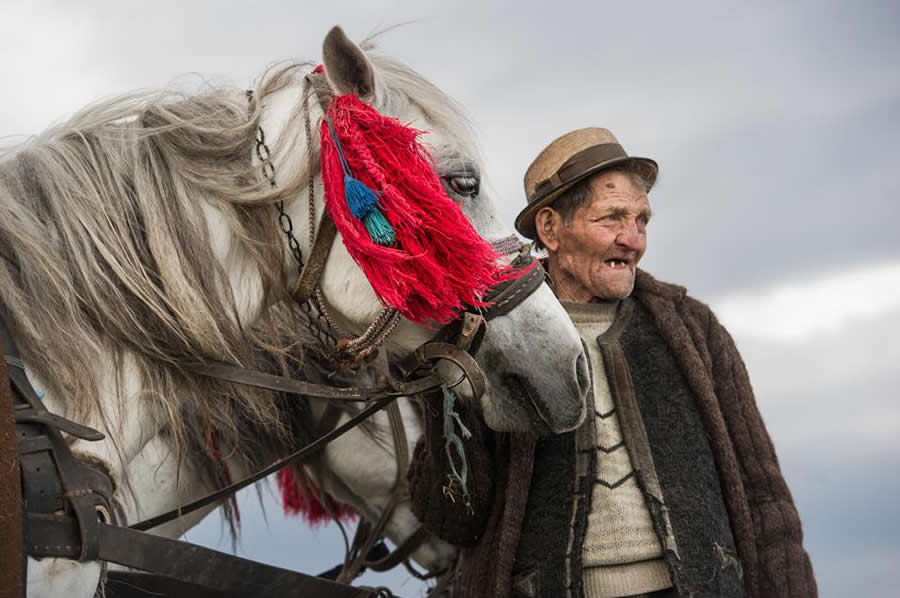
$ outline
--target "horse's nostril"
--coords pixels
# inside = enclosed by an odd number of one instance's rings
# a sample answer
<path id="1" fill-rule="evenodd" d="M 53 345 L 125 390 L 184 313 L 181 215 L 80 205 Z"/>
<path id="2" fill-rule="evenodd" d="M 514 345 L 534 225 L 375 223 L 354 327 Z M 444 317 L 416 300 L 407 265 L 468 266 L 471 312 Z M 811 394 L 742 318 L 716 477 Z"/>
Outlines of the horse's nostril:
<path id="1" fill-rule="evenodd" d="M 579 394 L 583 397 L 588 393 L 591 382 L 590 377 L 590 373 L 585 352 L 581 351 L 576 359 L 575 366 L 575 373 Z"/>

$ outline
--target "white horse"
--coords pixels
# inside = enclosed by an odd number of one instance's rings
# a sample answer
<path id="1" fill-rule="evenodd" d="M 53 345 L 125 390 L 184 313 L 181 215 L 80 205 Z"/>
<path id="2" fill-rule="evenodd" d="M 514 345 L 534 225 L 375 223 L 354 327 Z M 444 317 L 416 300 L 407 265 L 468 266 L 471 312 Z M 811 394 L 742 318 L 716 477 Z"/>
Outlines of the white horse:
<path id="1" fill-rule="evenodd" d="M 314 96 L 302 95 L 302 64 L 270 71 L 257 86 L 252 104 L 240 90 L 214 90 L 196 95 L 138 94 L 93 106 L 25 145 L 0 163 L 0 308 L 24 356 L 28 374 L 51 411 L 101 430 L 107 438 L 99 442 L 73 441 L 75 454 L 104 464 L 117 484 L 119 499 L 173 450 L 181 465 L 196 457 L 207 470 L 214 461 L 207 438 L 212 430 L 226 455 L 248 458 L 240 424 L 249 421 L 277 436 L 286 434 L 271 394 L 193 375 L 181 366 L 219 360 L 247 366 L 254 364 L 252 323 L 265 327 L 267 306 L 284 299 L 298 277 L 290 251 L 276 227 L 272 205 L 280 201 L 293 222 L 302 255 L 309 255 L 308 233 L 325 211 L 320 184 L 316 184 L 312 221 L 304 197 L 310 176 L 318 183 L 320 174 L 307 168 L 309 154 L 318 164 L 318 146 L 307 143 L 297 102 L 304 102 L 315 124 L 323 117 Z M 480 401 L 487 423 L 495 429 L 544 433 L 571 430 L 582 420 L 588 372 L 577 332 L 546 286 L 489 325 L 478 359 L 487 376 L 487 391 Z M 335 28 L 325 39 L 323 62 L 333 94 L 355 93 L 380 111 L 430 132 L 424 138 L 450 194 L 485 239 L 496 240 L 509 234 L 479 186 L 480 173 L 464 119 L 446 96 L 415 73 L 386 59 L 370 57 Z M 361 333 L 383 306 L 341 242 L 334 242 L 320 285 L 325 303 L 344 328 Z M 92 596 L 100 578 L 101 565 L 48 558 L 28 562 L 29 596 Z M 334 472 L 373 514 L 379 511 L 371 489 L 354 477 L 362 469 L 338 457 L 338 444 L 325 451 Z M 432 328 L 402 321 L 384 345 L 392 355 L 405 355 L 434 335 Z M 250 158 L 258 126 L 268 134 L 279 185 L 270 187 Z M 458 372 L 446 364 L 439 369 L 449 384 L 458 381 Z M 157 508 L 144 502 L 143 512 L 150 516 Z M 156 445 L 157 459 L 143 456 Z"/>

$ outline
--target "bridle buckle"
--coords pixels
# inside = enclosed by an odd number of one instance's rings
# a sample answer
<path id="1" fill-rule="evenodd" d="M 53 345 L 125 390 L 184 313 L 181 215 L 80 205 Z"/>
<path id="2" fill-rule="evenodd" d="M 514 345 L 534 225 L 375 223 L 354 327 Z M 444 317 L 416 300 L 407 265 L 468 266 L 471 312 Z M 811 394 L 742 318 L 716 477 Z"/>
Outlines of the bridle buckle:
<path id="1" fill-rule="evenodd" d="M 461 320 L 461 326 L 455 342 L 456 347 L 463 351 L 469 351 L 470 347 L 477 336 L 487 325 L 483 316 L 477 313 L 467 311 L 463 313 Z"/>

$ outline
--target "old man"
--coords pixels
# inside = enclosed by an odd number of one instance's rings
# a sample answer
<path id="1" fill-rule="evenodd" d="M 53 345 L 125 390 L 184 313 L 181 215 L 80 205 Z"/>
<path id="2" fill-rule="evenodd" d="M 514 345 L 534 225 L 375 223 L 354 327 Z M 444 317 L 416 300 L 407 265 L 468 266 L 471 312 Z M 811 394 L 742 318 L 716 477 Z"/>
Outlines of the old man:
<path id="1" fill-rule="evenodd" d="M 525 174 L 526 207 L 516 219 L 516 229 L 546 251 L 549 280 L 580 333 L 590 358 L 593 387 L 584 424 L 574 432 L 539 441 L 489 432 L 482 427 L 467 448 L 473 471 L 473 499 L 467 509 L 440 499 L 441 461 L 439 446 L 419 446 L 411 476 L 416 514 L 435 532 L 464 547 L 453 586 L 458 596 L 501 596 L 615 598 L 624 596 L 762 598 L 817 596 L 816 585 L 808 555 L 803 547 L 800 521 L 754 398 L 747 372 L 734 342 L 706 305 L 687 295 L 684 288 L 658 281 L 637 267 L 645 251 L 652 212 L 648 195 L 659 172 L 653 160 L 629 156 L 608 129 L 587 127 L 560 136 L 539 154 Z"/>

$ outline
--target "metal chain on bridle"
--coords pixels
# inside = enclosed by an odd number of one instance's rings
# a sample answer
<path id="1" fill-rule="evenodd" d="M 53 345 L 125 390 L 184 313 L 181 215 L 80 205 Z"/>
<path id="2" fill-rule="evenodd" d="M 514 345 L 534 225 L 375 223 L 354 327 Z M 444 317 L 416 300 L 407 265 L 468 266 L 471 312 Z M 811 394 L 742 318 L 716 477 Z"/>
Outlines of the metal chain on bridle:
<path id="1" fill-rule="evenodd" d="M 269 183 L 272 188 L 277 187 L 274 164 L 271 160 L 271 151 L 266 142 L 264 130 L 257 126 L 255 152 L 260 164 L 260 168 L 262 175 Z M 302 269 L 303 263 L 300 245 L 293 232 L 293 223 L 289 215 L 284 211 L 284 200 L 278 200 L 275 205 L 278 212 L 278 223 L 286 239 L 291 253 L 295 261 L 299 264 L 299 268 Z M 310 218 L 314 219 L 314 190 L 310 188 Z"/>

